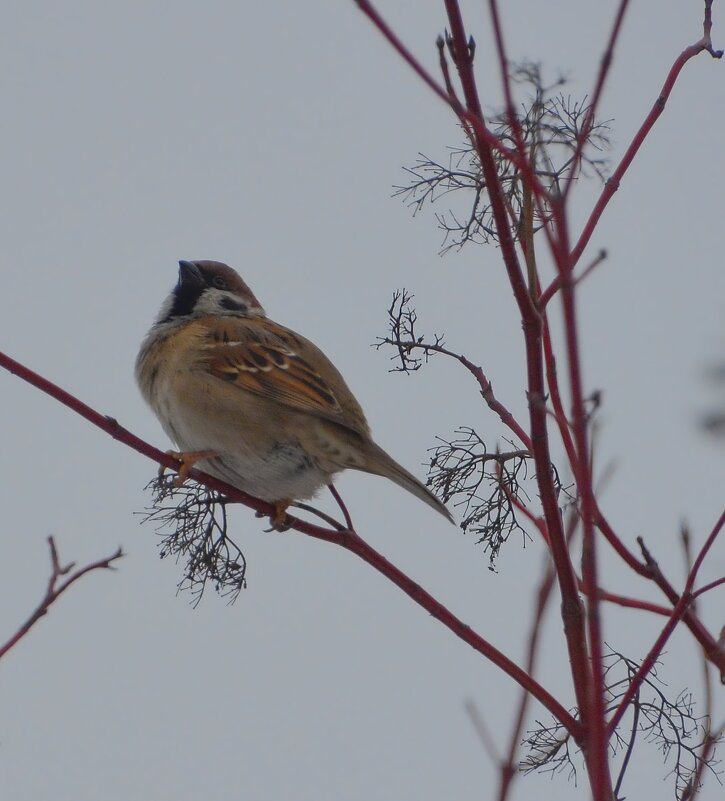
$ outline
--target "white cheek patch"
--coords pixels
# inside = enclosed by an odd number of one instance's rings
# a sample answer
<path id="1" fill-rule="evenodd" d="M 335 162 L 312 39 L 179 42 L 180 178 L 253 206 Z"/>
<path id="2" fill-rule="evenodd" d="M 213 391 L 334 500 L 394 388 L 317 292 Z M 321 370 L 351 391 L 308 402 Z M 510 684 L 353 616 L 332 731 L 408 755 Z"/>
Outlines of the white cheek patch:
<path id="1" fill-rule="evenodd" d="M 246 311 L 247 307 L 240 300 L 239 302 L 227 292 L 213 288 L 207 288 L 198 299 L 194 307 L 195 314 L 209 314 L 213 315 L 228 314 L 233 310 L 229 307 L 234 304 L 237 312 Z"/>
<path id="2" fill-rule="evenodd" d="M 170 293 L 166 298 L 162 304 L 156 319 L 155 323 L 158 324 L 168 320 L 174 305 L 175 299 L 174 293 Z"/>

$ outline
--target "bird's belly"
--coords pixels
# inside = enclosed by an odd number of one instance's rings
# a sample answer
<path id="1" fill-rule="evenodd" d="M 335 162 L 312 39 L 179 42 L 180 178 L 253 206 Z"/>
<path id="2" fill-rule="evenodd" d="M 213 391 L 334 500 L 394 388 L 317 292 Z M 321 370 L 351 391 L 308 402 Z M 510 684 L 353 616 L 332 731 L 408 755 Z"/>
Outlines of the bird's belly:
<path id="1" fill-rule="evenodd" d="M 285 499 L 308 499 L 331 481 L 332 473 L 319 467 L 288 429 L 288 416 L 269 414 L 270 406 L 263 419 L 256 415 L 254 408 L 247 408 L 243 414 L 235 403 L 226 404 L 217 396 L 213 398 L 202 393 L 189 393 L 195 400 L 194 404 L 187 403 L 187 393 L 177 391 L 165 394 L 165 409 L 158 408 L 157 413 L 167 434 L 174 440 L 182 452 L 213 451 L 217 456 L 198 461 L 198 468 L 256 497 L 273 502 Z"/>
<path id="2" fill-rule="evenodd" d="M 287 499 L 306 499 L 311 497 L 322 487 L 330 483 L 331 475 L 318 469 L 299 447 L 291 443 L 279 443 L 266 454 L 258 454 L 253 460 L 237 453 L 226 453 L 199 463 L 200 468 L 214 476 L 260 499 L 274 502 Z"/>

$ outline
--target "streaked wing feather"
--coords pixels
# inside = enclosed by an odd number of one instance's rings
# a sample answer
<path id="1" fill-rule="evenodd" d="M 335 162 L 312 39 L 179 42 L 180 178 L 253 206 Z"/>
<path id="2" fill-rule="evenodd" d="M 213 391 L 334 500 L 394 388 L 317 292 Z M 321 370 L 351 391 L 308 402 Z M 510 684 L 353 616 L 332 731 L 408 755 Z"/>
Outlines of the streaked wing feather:
<path id="1" fill-rule="evenodd" d="M 342 418 L 343 412 L 339 401 L 329 386 L 319 374 L 296 350 L 293 342 L 288 342 L 264 329 L 258 324 L 253 328 L 245 321 L 234 320 L 224 325 L 217 324 L 210 332 L 210 342 L 205 349 L 205 366 L 210 374 L 233 384 L 243 390 L 268 397 L 296 409 L 315 412 L 330 419 Z M 346 424 L 346 420 L 340 419 L 341 424 Z"/>

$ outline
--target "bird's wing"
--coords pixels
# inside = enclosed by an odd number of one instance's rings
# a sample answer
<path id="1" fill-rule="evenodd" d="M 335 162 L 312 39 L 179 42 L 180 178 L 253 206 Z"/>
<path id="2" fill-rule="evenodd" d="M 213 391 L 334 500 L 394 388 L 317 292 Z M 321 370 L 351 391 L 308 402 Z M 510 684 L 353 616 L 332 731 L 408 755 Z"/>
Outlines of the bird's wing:
<path id="1" fill-rule="evenodd" d="M 247 392 L 273 400 L 287 407 L 330 420 L 362 434 L 368 431 L 367 423 L 359 405 L 337 370 L 322 352 L 309 341 L 265 318 L 211 317 L 204 320 L 205 340 L 202 359 L 204 368 L 209 374 Z"/>

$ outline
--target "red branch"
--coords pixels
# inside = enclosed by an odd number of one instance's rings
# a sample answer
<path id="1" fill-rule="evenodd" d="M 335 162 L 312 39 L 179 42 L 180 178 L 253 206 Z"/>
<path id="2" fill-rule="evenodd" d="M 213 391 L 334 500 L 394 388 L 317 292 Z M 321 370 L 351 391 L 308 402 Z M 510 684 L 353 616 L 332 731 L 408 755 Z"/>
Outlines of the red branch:
<path id="1" fill-rule="evenodd" d="M 46 615 L 50 607 L 68 588 L 85 575 L 95 570 L 112 570 L 114 562 L 123 556 L 120 548 L 111 556 L 104 559 L 100 559 L 74 571 L 75 563 L 70 563 L 62 567 L 60 563 L 54 539 L 51 535 L 48 540 L 51 558 L 51 575 L 48 581 L 46 592 L 40 603 L 29 617 L 11 637 L 0 648 L 0 659 L 18 643 L 42 617 Z M 65 580 L 60 580 L 65 576 Z"/>
<path id="2" fill-rule="evenodd" d="M 285 524 L 302 533 L 346 548 L 387 578 L 461 639 L 492 662 L 530 693 L 559 720 L 576 741 L 580 739 L 580 725 L 574 718 L 548 691 L 505 655 L 454 615 L 441 603 L 369 545 L 355 531 L 324 528 L 288 515 Z M 114 418 L 102 415 L 66 391 L 1 352 L 0 365 L 19 377 L 57 400 L 117 440 L 160 464 L 170 468 L 178 468 L 178 462 L 174 457 L 150 445 L 121 426 Z M 189 473 L 189 477 L 266 516 L 275 515 L 275 507 L 193 468 Z"/>
<path id="3" fill-rule="evenodd" d="M 599 599 L 620 606 L 649 612 L 662 616 L 669 617 L 672 612 L 672 608 L 662 606 L 644 600 L 632 598 L 613 593 L 599 589 L 598 594 Z"/>
<path id="4" fill-rule="evenodd" d="M 711 590 L 716 588 L 725 584 L 725 577 L 722 577 L 701 587 L 695 592 L 693 594 L 693 598 L 696 598 Z"/>
<path id="5" fill-rule="evenodd" d="M 597 546 L 594 534 L 594 490 L 589 448 L 589 431 L 580 353 L 575 287 L 572 266 L 568 262 L 569 248 L 567 219 L 563 206 L 557 201 L 554 205 L 554 217 L 560 248 L 554 254 L 559 272 L 563 279 L 561 296 L 572 408 L 571 414 L 576 460 L 571 464 L 577 487 L 583 532 L 582 543 L 582 577 L 587 599 L 587 625 L 592 674 L 587 693 L 587 713 L 581 715 L 588 723 L 589 749 L 586 755 L 595 797 L 603 799 L 612 797 L 611 778 L 608 767 L 608 744 L 605 713 L 606 707 L 603 656 L 603 638 L 601 628 Z"/>
<path id="6" fill-rule="evenodd" d="M 625 13 L 629 4 L 629 0 L 620 0 L 620 4 L 616 14 L 608 42 L 600 63 L 600 68 L 589 108 L 577 140 L 577 147 L 572 159 L 573 163 L 578 166 L 581 161 L 582 153 L 594 126 L 600 99 L 613 58 L 614 48 L 619 36 Z M 577 170 L 573 169 L 570 174 L 564 193 L 565 197 L 570 193 L 577 177 Z"/>
<path id="7" fill-rule="evenodd" d="M 587 710 L 587 688 L 589 684 L 590 668 L 583 622 L 583 613 L 573 568 L 565 539 L 552 472 L 546 416 L 545 389 L 542 347 L 542 319 L 532 300 L 516 251 L 512 232 L 509 228 L 503 190 L 490 143 L 476 131 L 476 149 L 487 189 L 502 255 L 510 284 L 520 312 L 526 349 L 527 381 L 532 447 L 538 485 L 562 599 L 562 616 L 577 704 L 584 716 Z M 457 0 L 444 0 L 450 26 L 458 73 L 469 112 L 484 125 L 481 105 L 461 13 Z"/>
<path id="8" fill-rule="evenodd" d="M 613 529 L 597 506 L 595 510 L 595 524 L 609 543 L 627 565 L 640 575 L 646 578 L 652 578 L 651 572 L 646 565 L 639 561 L 636 557 L 624 544 Z"/>
<path id="9" fill-rule="evenodd" d="M 497 414 L 502 422 L 518 437 L 524 448 L 530 451 L 532 447 L 531 439 L 521 425 L 505 405 L 497 399 L 494 394 L 492 385 L 485 374 L 482 368 L 474 363 L 466 357 L 441 345 L 427 344 L 417 341 L 396 341 L 386 338 L 385 342 L 407 349 L 420 349 L 426 353 L 438 353 L 449 357 L 459 362 L 475 379 L 478 384 L 481 396 L 492 411 Z"/>
<path id="10" fill-rule="evenodd" d="M 628 688 L 608 725 L 608 730 L 611 734 L 617 727 L 629 705 L 636 696 L 642 683 L 654 666 L 661 652 L 677 625 L 682 619 L 694 600 L 692 591 L 699 571 L 707 554 L 725 525 L 725 510 L 712 529 L 701 549 L 688 575 L 685 587 L 672 612 L 670 618 L 629 684 Z M 640 539 L 640 543 L 648 563 L 654 561 Z M 721 675 L 721 681 L 725 682 L 725 675 Z"/>
<path id="11" fill-rule="evenodd" d="M 626 547 L 614 531 L 598 507 L 596 511 L 596 524 L 602 533 L 626 563 L 640 575 L 654 582 L 666 596 L 672 605 L 676 607 L 680 599 L 680 595 L 662 572 L 657 563 L 648 552 L 648 560 L 646 564 L 639 561 Z M 713 637 L 691 608 L 686 608 L 683 617 L 683 621 L 702 647 L 706 657 L 718 670 L 721 676 L 725 678 L 725 650 L 720 642 Z"/>
<path id="12" fill-rule="evenodd" d="M 705 50 L 714 58 L 722 58 L 723 50 L 714 50 L 711 41 L 711 12 L 712 0 L 705 0 L 705 20 L 703 26 L 703 37 L 697 42 L 683 50 L 671 67 L 660 93 L 640 128 L 635 135 L 622 160 L 613 174 L 608 180 L 598 200 L 587 221 L 576 245 L 571 253 L 570 268 L 574 268 L 578 262 L 596 227 L 603 212 L 620 185 L 623 178 L 641 146 L 665 108 L 668 99 L 681 71 L 688 61 Z"/>
<path id="13" fill-rule="evenodd" d="M 558 378 L 557 363 L 555 358 L 548 319 L 544 318 L 543 340 L 547 383 L 556 421 L 569 463 L 572 467 L 577 464 L 578 459 L 573 440 L 568 416 L 563 405 Z"/>
<path id="14" fill-rule="evenodd" d="M 545 572 L 535 597 L 535 604 L 532 615 L 527 649 L 526 670 L 530 675 L 534 675 L 541 635 L 543 631 L 542 623 L 554 586 L 555 572 L 550 565 Z M 530 699 L 529 694 L 523 693 L 520 699 L 515 722 L 512 728 L 506 758 L 500 765 L 500 781 L 498 795 L 498 801 L 506 801 L 514 779 L 518 772 L 518 765 L 517 754 L 521 743 L 523 730 Z"/>
<path id="15" fill-rule="evenodd" d="M 555 571 L 550 561 L 547 566 L 535 597 L 527 650 L 526 669 L 529 674 L 534 675 L 541 635 L 543 631 L 543 619 L 554 588 Z M 519 760 L 517 756 L 522 740 L 522 734 L 530 698 L 529 694 L 523 693 L 520 699 L 516 721 L 511 731 L 507 756 L 500 766 L 501 775 L 498 794 L 498 801 L 506 801 L 511 790 L 514 778 L 519 774 L 517 770 Z M 567 523 L 566 534 L 567 544 L 571 546 L 578 528 L 578 515 L 575 509 L 571 510 Z"/>

